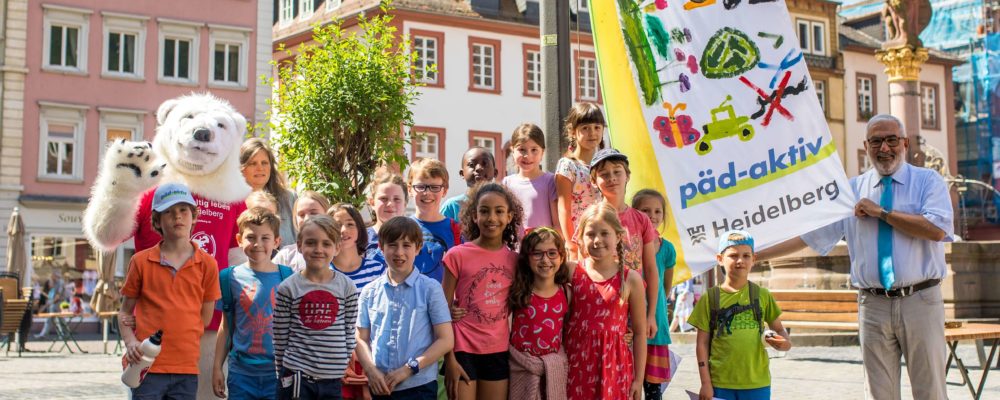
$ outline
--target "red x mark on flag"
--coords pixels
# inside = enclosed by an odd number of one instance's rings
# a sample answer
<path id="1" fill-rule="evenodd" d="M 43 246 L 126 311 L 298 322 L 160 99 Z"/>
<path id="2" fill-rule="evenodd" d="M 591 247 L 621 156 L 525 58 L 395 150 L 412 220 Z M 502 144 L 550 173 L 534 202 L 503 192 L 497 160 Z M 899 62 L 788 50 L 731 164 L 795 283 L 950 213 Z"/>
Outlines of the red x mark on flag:
<path id="1" fill-rule="evenodd" d="M 766 126 L 769 124 L 773 111 L 777 110 L 782 115 L 790 120 L 794 120 L 793 115 L 785 108 L 781 104 L 781 100 L 791 75 L 791 71 L 786 71 L 777 89 L 769 96 L 763 90 L 752 83 L 744 75 L 738 79 L 757 93 L 764 102 L 763 104 L 768 104 L 769 106 L 763 121 L 762 126 Z"/>

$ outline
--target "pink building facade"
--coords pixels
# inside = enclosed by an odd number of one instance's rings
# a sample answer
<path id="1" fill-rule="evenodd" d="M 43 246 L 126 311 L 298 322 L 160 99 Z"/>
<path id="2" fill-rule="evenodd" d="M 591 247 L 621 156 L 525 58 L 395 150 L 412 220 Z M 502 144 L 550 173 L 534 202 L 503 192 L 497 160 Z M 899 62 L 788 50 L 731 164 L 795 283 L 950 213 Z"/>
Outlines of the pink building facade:
<path id="1" fill-rule="evenodd" d="M 19 183 L 2 186 L 20 189 L 18 195 L 3 197 L 0 218 L 16 205 L 25 220 L 29 269 L 37 283 L 44 282 L 51 270 L 62 271 L 69 279 L 79 279 L 84 292 L 96 268 L 96 254 L 82 236 L 81 217 L 106 144 L 116 139 L 151 140 L 156 130 L 156 110 L 164 100 L 193 92 L 209 92 L 232 103 L 250 122 L 263 121 L 271 89 L 258 76 L 270 73 L 272 0 L 237 0 L 140 2 L 125 0 L 29 0 L 26 9 L 26 40 L 23 97 Z M 119 248 L 119 265 L 127 261 L 130 251 Z"/>

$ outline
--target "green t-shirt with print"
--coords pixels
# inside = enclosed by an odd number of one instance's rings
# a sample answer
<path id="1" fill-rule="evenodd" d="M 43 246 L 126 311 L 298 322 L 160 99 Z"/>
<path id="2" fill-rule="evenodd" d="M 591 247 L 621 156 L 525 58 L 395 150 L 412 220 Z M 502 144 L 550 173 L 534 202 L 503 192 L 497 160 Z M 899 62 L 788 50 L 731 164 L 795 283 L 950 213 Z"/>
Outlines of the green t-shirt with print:
<path id="1" fill-rule="evenodd" d="M 752 389 L 770 386 L 769 360 L 760 335 L 760 331 L 752 309 L 748 309 L 734 317 L 731 325 L 732 333 L 712 339 L 709 365 L 713 387 L 731 389 Z M 708 333 L 710 325 L 710 317 L 709 292 L 701 296 L 688 320 L 689 324 Z M 759 297 L 763 321 L 769 324 L 779 317 L 781 312 L 767 288 L 760 288 Z M 719 310 L 721 311 L 734 304 L 746 305 L 750 304 L 749 283 L 734 294 L 721 289 Z M 725 330 L 721 323 L 718 330 Z"/>

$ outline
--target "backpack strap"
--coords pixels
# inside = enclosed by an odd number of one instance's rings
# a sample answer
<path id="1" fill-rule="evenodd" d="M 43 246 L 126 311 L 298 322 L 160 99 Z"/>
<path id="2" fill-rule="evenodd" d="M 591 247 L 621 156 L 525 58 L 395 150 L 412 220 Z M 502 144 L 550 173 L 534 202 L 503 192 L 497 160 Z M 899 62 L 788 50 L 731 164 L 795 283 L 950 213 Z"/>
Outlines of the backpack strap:
<path id="1" fill-rule="evenodd" d="M 231 266 L 224 269 L 219 272 L 219 278 L 221 293 L 222 307 L 222 311 L 226 313 L 232 312 L 234 307 L 235 301 L 232 291 L 231 284 L 233 277 L 233 270 L 234 266 Z"/>
<path id="2" fill-rule="evenodd" d="M 717 331 L 719 322 L 720 306 L 721 289 L 719 286 L 715 286 L 708 289 L 708 299 L 710 311 L 709 332 L 709 347 L 708 345 L 709 355 L 711 354 L 711 345 L 715 338 L 716 331 Z"/>
<path id="3" fill-rule="evenodd" d="M 749 295 L 752 308 L 755 318 L 758 324 L 759 334 L 763 334 L 763 330 L 762 311 L 760 304 L 760 287 L 753 282 L 749 282 Z"/>
<path id="4" fill-rule="evenodd" d="M 287 266 L 278 264 L 278 268 L 279 272 L 281 281 L 285 280 L 289 277 L 294 274 L 294 270 Z M 220 278 L 221 280 L 221 275 Z"/>
<path id="5" fill-rule="evenodd" d="M 235 299 L 232 292 L 231 284 L 235 266 L 230 266 L 219 272 L 219 278 L 221 293 L 222 307 L 222 311 L 225 315 L 226 319 L 227 341 L 226 345 L 227 353 L 232 347 L 232 341 L 234 325 L 234 316 Z"/>
<path id="6" fill-rule="evenodd" d="M 708 290 L 708 299 L 710 311 L 710 322 L 709 326 L 710 330 L 710 337 L 714 337 L 715 332 L 718 328 L 719 321 L 721 289 L 716 285 Z"/>
<path id="7" fill-rule="evenodd" d="M 462 226 L 454 220 L 452 218 L 451 223 L 451 227 L 453 235 L 453 247 L 463 243 L 462 238 Z"/>

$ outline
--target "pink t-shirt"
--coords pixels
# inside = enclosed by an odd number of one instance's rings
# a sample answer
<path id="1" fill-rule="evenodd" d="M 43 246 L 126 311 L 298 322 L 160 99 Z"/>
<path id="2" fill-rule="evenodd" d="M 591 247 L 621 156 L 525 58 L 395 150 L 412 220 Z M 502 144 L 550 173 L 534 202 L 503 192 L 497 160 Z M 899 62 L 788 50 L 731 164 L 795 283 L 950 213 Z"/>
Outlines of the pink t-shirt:
<path id="1" fill-rule="evenodd" d="M 647 215 L 631 207 L 628 207 L 617 215 L 626 231 L 624 246 L 625 259 L 623 263 L 627 268 L 642 271 L 642 256 L 643 246 L 657 239 L 658 235 Z"/>
<path id="2" fill-rule="evenodd" d="M 505 247 L 498 250 L 488 250 L 469 242 L 451 248 L 444 257 L 443 262 L 448 271 L 458 279 L 455 294 L 456 306 L 467 310 L 467 314 L 461 319 L 453 323 L 455 335 L 455 351 L 477 354 L 487 354 L 507 351 L 510 333 L 508 319 L 510 312 L 507 302 L 508 294 L 516 268 L 517 254 Z"/>
<path id="3" fill-rule="evenodd" d="M 236 222 L 239 215 L 246 210 L 246 205 L 243 201 L 225 204 L 209 200 L 193 194 L 199 210 L 199 216 L 192 230 L 191 240 L 216 260 L 219 270 L 229 267 L 229 250 L 238 246 L 235 237 L 238 232 L 238 228 Z M 143 194 L 136 217 L 137 221 L 136 230 L 133 234 L 136 252 L 155 246 L 161 241 L 161 236 L 152 228 L 151 221 L 152 201 L 155 188 Z M 221 315 L 220 311 L 215 311 L 213 318 L 208 326 L 208 330 L 217 330 Z"/>

